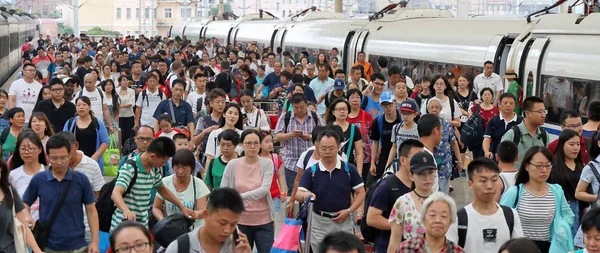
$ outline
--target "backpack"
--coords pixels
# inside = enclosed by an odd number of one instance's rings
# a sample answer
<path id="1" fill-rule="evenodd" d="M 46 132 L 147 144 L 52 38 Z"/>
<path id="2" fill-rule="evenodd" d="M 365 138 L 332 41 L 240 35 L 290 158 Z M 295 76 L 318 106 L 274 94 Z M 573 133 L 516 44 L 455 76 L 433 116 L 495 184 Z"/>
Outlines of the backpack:
<path id="1" fill-rule="evenodd" d="M 197 115 L 202 112 L 203 100 L 204 98 L 203 97 L 199 97 L 196 102 L 196 107 Z"/>
<path id="2" fill-rule="evenodd" d="M 149 106 L 149 101 L 147 91 L 147 89 L 144 89 L 142 92 L 142 103 L 145 99 L 147 102 L 147 106 Z M 164 94 L 163 92 L 159 87 L 158 92 L 158 97 L 159 95 L 162 101 L 164 98 Z"/>
<path id="3" fill-rule="evenodd" d="M 103 92 L 100 88 L 96 87 L 97 90 L 101 98 L 101 103 L 103 104 L 104 97 Z M 79 97 L 83 96 L 84 89 L 83 89 L 79 91 L 78 96 Z"/>
<path id="4" fill-rule="evenodd" d="M 202 139 L 201 144 L 200 156 L 201 158 L 201 164 L 204 165 L 206 161 L 206 157 L 204 155 L 206 148 L 209 136 L 209 134 L 205 134 Z M 219 123 L 212 123 L 214 122 L 212 119 L 211 115 L 209 114 L 210 115 L 205 115 L 201 118 L 203 118 L 204 128 L 205 129 L 214 125 L 216 125 Z"/>
<path id="5" fill-rule="evenodd" d="M 288 111 L 285 113 L 284 120 L 284 133 L 287 133 L 287 131 L 291 117 L 291 113 L 292 112 Z M 315 126 L 318 126 L 319 124 L 319 119 L 316 113 L 316 112 L 311 111 L 309 110 L 310 114 L 311 113 L 313 120 L 315 124 Z"/>
<path id="6" fill-rule="evenodd" d="M 399 191 L 402 183 L 399 179 L 395 178 L 394 173 L 386 172 L 374 185 L 369 188 L 366 194 L 363 214 L 362 215 L 362 221 L 360 224 L 360 230 L 366 242 L 374 243 L 379 234 L 380 234 L 381 230 L 368 225 L 367 222 L 367 215 L 370 203 L 374 193 L 377 188 L 382 182 L 387 181 L 387 183 L 391 189 L 390 194 L 390 198 L 395 202 L 397 198 L 401 196 Z M 390 211 L 382 213 L 382 216 L 387 217 L 390 215 Z"/>
<path id="7" fill-rule="evenodd" d="M 118 177 L 118 173 L 117 175 L 113 180 L 106 184 L 102 186 L 95 204 L 98 214 L 98 218 L 100 226 L 100 231 L 106 232 L 110 232 L 111 223 L 113 214 L 117 208 L 112 199 L 112 193 L 114 188 L 115 188 Z M 138 168 L 136 162 L 132 159 L 128 159 L 126 163 L 134 168 L 134 174 L 126 190 L 122 195 L 123 199 L 127 194 L 131 192 L 133 185 L 136 183 L 138 175 Z"/>
<path id="8" fill-rule="evenodd" d="M 465 208 L 461 208 L 457 213 L 458 219 L 458 245 L 463 248 L 465 247 L 467 233 L 468 225 L 468 215 Z M 506 206 L 500 205 L 500 206 L 503 211 L 505 220 L 507 225 L 509 229 L 510 236 L 511 238 L 514 230 L 514 216 L 512 208 Z"/>
<path id="9" fill-rule="evenodd" d="M 596 166 L 594 165 L 595 161 L 590 161 L 588 164 L 590 167 L 597 181 L 600 183 L 600 174 L 597 170 Z M 600 206 L 600 189 L 597 194 L 596 200 L 593 203 L 592 201 L 591 207 L 594 208 Z"/>
<path id="10" fill-rule="evenodd" d="M 518 145 L 520 143 L 521 139 L 522 133 L 519 127 L 519 125 L 516 125 L 511 128 L 513 130 L 514 134 L 513 138 L 513 142 Z M 545 129 L 540 127 L 540 134 L 541 136 L 539 137 L 542 141 L 545 147 L 548 143 L 548 139 L 547 132 L 544 130 Z"/>
<path id="11" fill-rule="evenodd" d="M 75 135 L 76 120 L 75 120 L 77 116 L 69 119 L 65 124 L 67 127 L 68 125 L 68 131 L 72 132 Z M 98 131 L 100 130 L 99 128 L 100 126 L 96 117 L 92 117 L 92 122 L 90 123 L 94 125 L 96 130 Z M 1 139 L 1 135 L 0 137 Z"/>
<path id="12" fill-rule="evenodd" d="M 5 128 L 1 130 L 0 137 L 0 145 L 3 145 L 5 143 L 10 132 L 10 127 L 6 128 Z"/>
<path id="13" fill-rule="evenodd" d="M 135 142 L 135 137 L 130 137 L 123 143 L 122 154 L 123 156 L 127 156 L 132 153 L 133 153 L 133 151 L 137 149 L 137 145 Z"/>
<path id="14" fill-rule="evenodd" d="M 469 148 L 475 147 L 481 145 L 483 138 L 484 131 L 483 126 L 483 120 L 480 113 L 480 105 L 476 103 L 475 108 L 475 112 L 462 126 L 460 133 L 461 134 L 460 138 L 461 142 L 465 144 Z"/>
<path id="15" fill-rule="evenodd" d="M 190 239 L 188 234 L 186 233 L 177 238 L 177 244 L 178 248 L 177 252 L 180 253 L 189 253 L 190 251 Z"/>
<path id="16" fill-rule="evenodd" d="M 368 104 L 369 96 L 365 96 L 361 103 L 360 108 L 363 110 L 365 110 Z"/>

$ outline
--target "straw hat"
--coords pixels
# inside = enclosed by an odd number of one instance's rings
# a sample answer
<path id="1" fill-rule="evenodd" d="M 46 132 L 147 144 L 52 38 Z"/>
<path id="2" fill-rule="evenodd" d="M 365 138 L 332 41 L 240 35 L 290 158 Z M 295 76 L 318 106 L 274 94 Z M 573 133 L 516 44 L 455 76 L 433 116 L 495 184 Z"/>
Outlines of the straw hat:
<path id="1" fill-rule="evenodd" d="M 514 79 L 518 78 L 516 73 L 514 69 L 506 69 L 505 73 L 504 78 L 510 78 Z"/>

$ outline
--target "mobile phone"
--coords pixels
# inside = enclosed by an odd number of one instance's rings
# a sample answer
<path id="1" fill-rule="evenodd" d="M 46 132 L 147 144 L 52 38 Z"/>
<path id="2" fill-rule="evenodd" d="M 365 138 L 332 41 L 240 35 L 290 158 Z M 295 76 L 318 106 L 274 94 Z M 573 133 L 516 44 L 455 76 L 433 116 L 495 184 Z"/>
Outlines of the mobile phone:
<path id="1" fill-rule="evenodd" d="M 238 244 L 237 240 L 240 238 L 239 235 L 239 229 L 236 225 L 236 228 L 233 233 L 233 240 L 236 245 Z"/>
<path id="2" fill-rule="evenodd" d="M 242 116 L 243 120 L 246 120 L 248 118 L 246 113 L 243 113 Z"/>

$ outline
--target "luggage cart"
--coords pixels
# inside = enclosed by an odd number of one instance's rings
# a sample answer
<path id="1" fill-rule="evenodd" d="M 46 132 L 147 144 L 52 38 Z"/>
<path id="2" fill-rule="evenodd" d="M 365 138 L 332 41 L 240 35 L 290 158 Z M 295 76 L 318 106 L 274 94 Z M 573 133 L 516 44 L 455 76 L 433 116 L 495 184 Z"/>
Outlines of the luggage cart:
<path id="1" fill-rule="evenodd" d="M 280 107 L 278 101 L 275 99 L 256 99 L 253 103 L 256 108 L 261 109 L 265 112 L 268 117 L 267 119 L 268 119 L 270 126 L 271 130 L 274 131 L 277 124 L 278 119 L 280 115 Z"/>
<path id="2" fill-rule="evenodd" d="M 301 245 L 299 249 L 300 253 L 310 253 L 311 241 L 312 216 L 313 214 L 313 199 L 309 197 L 304 203 L 295 219 L 306 219 L 306 226 L 304 230 L 304 240 L 300 239 L 300 245 Z"/>

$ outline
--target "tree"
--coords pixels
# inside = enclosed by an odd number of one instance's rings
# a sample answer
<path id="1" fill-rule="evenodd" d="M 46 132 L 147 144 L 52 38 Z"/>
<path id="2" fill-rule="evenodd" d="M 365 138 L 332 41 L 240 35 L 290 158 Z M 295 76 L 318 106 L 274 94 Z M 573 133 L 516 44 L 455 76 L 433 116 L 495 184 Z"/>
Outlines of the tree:
<path id="1" fill-rule="evenodd" d="M 87 31 L 86 34 L 87 35 L 120 35 L 120 33 L 115 31 L 113 31 L 103 30 L 102 28 L 98 27 L 93 27 L 93 28 Z"/>
<path id="2" fill-rule="evenodd" d="M 224 3 L 224 12 L 227 13 L 232 13 L 231 1 Z M 213 16 L 218 14 L 218 6 L 215 6 L 209 10 L 209 16 Z"/>
<path id="3" fill-rule="evenodd" d="M 74 34 L 74 31 L 72 27 L 64 26 L 64 24 L 60 23 L 58 25 L 58 33 L 61 34 L 66 34 L 71 35 L 69 34 Z"/>

